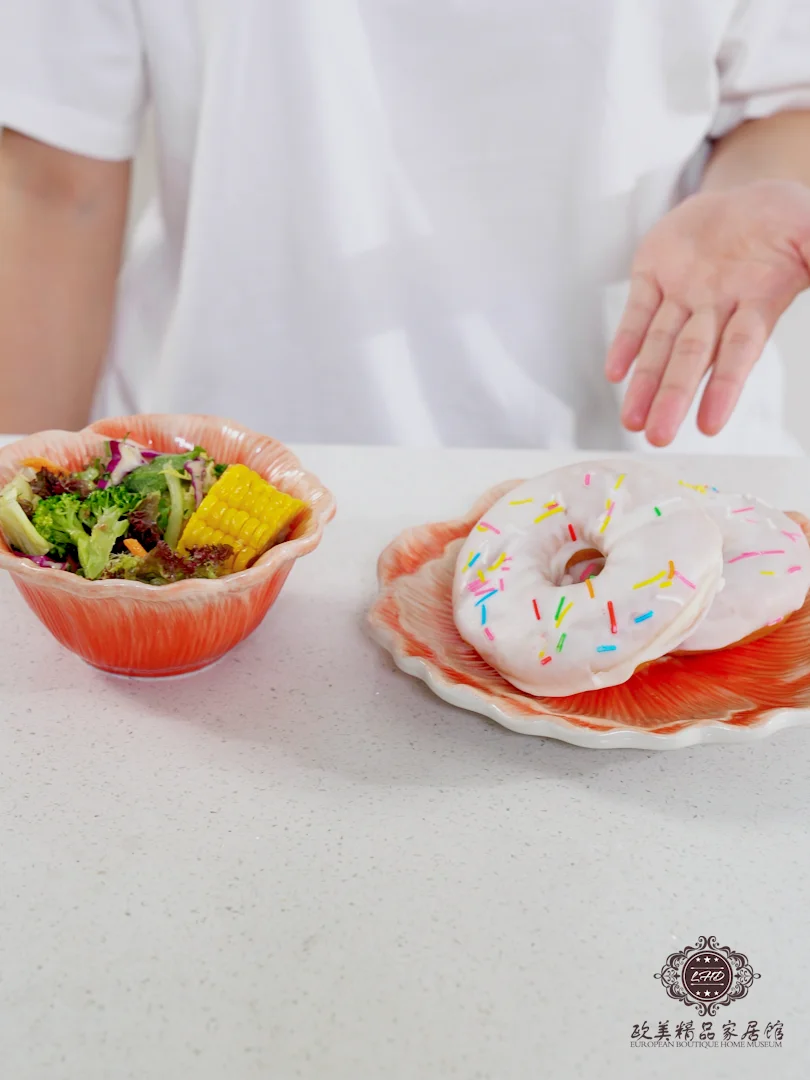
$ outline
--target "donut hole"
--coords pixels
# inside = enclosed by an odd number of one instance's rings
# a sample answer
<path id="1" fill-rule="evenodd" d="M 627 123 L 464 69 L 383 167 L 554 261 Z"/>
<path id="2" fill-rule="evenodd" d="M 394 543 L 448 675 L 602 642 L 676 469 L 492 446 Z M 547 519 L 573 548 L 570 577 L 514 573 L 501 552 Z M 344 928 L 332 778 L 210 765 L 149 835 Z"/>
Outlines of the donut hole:
<path id="1" fill-rule="evenodd" d="M 584 548 L 577 551 L 569 557 L 566 563 L 563 577 L 564 581 L 582 582 L 589 578 L 598 576 L 604 568 L 606 561 L 605 555 L 596 548 Z"/>

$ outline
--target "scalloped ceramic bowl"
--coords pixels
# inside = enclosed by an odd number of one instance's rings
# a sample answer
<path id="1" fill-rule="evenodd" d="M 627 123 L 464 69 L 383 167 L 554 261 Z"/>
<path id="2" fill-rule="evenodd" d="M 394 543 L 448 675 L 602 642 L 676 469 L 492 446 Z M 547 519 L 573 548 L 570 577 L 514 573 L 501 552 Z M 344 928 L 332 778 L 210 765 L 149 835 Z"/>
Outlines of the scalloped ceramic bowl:
<path id="1" fill-rule="evenodd" d="M 526 695 L 504 680 L 460 637 L 454 623 L 451 600 L 454 569 L 459 547 L 474 525 L 497 500 L 520 483 L 513 480 L 488 491 L 463 519 L 411 528 L 399 536 L 381 555 L 378 566 L 379 595 L 368 616 L 372 633 L 404 672 L 422 679 L 442 700 L 483 715 L 516 732 L 554 738 L 585 747 L 667 749 L 707 742 L 741 743 L 810 721 L 810 607 L 810 601 L 782 627 L 758 641 L 712 653 L 666 657 L 641 669 L 626 684 L 565 698 L 537 698 Z M 793 515 L 810 539 L 810 522 L 798 515 Z"/>
<path id="2" fill-rule="evenodd" d="M 101 452 L 106 439 L 128 436 L 147 447 L 174 453 L 201 444 L 217 461 L 246 464 L 279 489 L 307 502 L 308 507 L 289 540 L 269 550 L 248 570 L 214 580 L 192 580 L 158 587 L 130 581 L 89 581 L 64 571 L 40 567 L 13 554 L 0 536 L 0 569 L 8 570 L 27 604 L 59 642 L 94 666 L 114 674 L 143 677 L 179 676 L 204 668 L 222 657 L 256 629 L 276 599 L 296 560 L 315 549 L 335 511 L 334 498 L 283 444 L 223 419 L 190 415 L 142 415 L 101 421 L 77 433 L 50 431 L 30 436 L 0 449 L 0 489 L 12 476 L 23 458 L 43 455 L 68 469 L 80 469 Z"/>

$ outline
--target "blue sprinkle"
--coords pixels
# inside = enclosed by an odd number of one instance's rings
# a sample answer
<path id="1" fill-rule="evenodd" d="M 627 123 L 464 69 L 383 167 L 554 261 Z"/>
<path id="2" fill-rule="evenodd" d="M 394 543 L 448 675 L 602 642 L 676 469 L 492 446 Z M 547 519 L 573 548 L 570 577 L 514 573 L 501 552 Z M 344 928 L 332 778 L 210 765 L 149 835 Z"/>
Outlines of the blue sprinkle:
<path id="1" fill-rule="evenodd" d="M 486 624 L 486 607 L 482 605 L 481 610 L 481 624 L 482 626 Z"/>
<path id="2" fill-rule="evenodd" d="M 484 594 L 481 598 L 476 601 L 476 606 L 483 604 L 486 600 L 493 596 L 497 594 L 499 590 L 495 589 Z"/>
<path id="3" fill-rule="evenodd" d="M 472 567 L 477 562 L 480 557 L 480 551 L 469 561 L 468 565 L 468 569 Z"/>
<path id="4" fill-rule="evenodd" d="M 600 653 L 616 651 L 617 647 L 613 645 L 604 645 L 596 647 L 596 651 Z"/>
<path id="5" fill-rule="evenodd" d="M 649 611 L 644 614 L 637 617 L 634 620 L 635 623 L 639 623 L 645 621 L 653 616 L 654 612 L 653 611 Z"/>

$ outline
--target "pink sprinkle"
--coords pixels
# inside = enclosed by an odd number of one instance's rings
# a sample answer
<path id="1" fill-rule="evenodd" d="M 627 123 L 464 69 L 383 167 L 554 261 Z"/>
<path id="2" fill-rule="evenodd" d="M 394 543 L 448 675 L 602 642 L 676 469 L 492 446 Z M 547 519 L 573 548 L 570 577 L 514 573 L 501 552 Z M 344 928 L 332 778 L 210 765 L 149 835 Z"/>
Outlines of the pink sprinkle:
<path id="1" fill-rule="evenodd" d="M 755 506 L 747 506 L 749 507 L 742 508 L 732 511 L 733 514 L 736 514 L 750 511 L 755 510 Z"/>
<path id="2" fill-rule="evenodd" d="M 590 576 L 590 571 L 597 569 L 595 563 L 590 563 L 585 569 L 582 574 L 580 578 L 580 583 L 586 580 L 586 578 Z"/>
<path id="3" fill-rule="evenodd" d="M 762 555 L 778 555 L 786 553 L 784 549 L 779 550 L 773 550 L 763 551 L 759 553 Z"/>
<path id="4" fill-rule="evenodd" d="M 789 568 L 787 571 L 788 574 L 792 574 L 792 573 L 801 571 L 802 567 L 798 565 Z"/>
<path id="5" fill-rule="evenodd" d="M 732 559 L 728 560 L 729 565 L 741 560 L 752 557 L 756 557 L 761 553 L 754 551 L 752 552 L 745 552 L 737 556 Z"/>
<path id="6" fill-rule="evenodd" d="M 591 474 L 589 473 L 585 475 L 585 479 L 584 480 L 585 486 L 589 486 L 591 481 Z"/>
<path id="7" fill-rule="evenodd" d="M 494 640 L 494 636 L 492 632 L 489 627 L 485 627 L 484 630 L 485 635 L 490 641 Z"/>
<path id="8" fill-rule="evenodd" d="M 484 531 L 488 529 L 499 535 L 500 535 L 500 530 L 495 527 L 491 524 L 484 521 L 481 521 L 478 526 L 479 531 Z"/>
<path id="9" fill-rule="evenodd" d="M 502 577 L 499 579 L 499 583 L 500 591 L 504 591 L 504 581 Z"/>
<path id="10" fill-rule="evenodd" d="M 478 578 L 468 583 L 467 587 L 474 595 L 480 592 L 489 590 L 490 586 L 488 582 L 481 582 Z"/>
<path id="11" fill-rule="evenodd" d="M 752 518 L 748 518 L 744 519 L 746 523 L 758 524 L 757 520 Z"/>
<path id="12" fill-rule="evenodd" d="M 684 584 L 692 589 L 696 589 L 696 586 L 678 571 L 673 575 L 684 583 Z"/>
<path id="13" fill-rule="evenodd" d="M 797 542 L 798 538 L 801 534 L 784 530 L 782 530 L 783 535 L 788 536 L 794 543 Z"/>

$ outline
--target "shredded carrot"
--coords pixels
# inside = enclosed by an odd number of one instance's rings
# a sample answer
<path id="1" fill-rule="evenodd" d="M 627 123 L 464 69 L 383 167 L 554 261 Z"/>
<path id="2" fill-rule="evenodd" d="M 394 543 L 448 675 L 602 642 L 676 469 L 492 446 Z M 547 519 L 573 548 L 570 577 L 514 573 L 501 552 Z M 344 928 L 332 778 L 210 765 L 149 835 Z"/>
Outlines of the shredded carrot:
<path id="1" fill-rule="evenodd" d="M 133 555 L 139 558 L 146 557 L 148 553 L 144 547 L 137 540 L 130 538 L 124 539 L 124 545 L 129 551 Z"/>
<path id="2" fill-rule="evenodd" d="M 22 466 L 31 468 L 39 471 L 47 468 L 50 472 L 58 474 L 65 474 L 69 471 L 46 458 L 40 457 L 31 457 L 22 461 Z"/>

